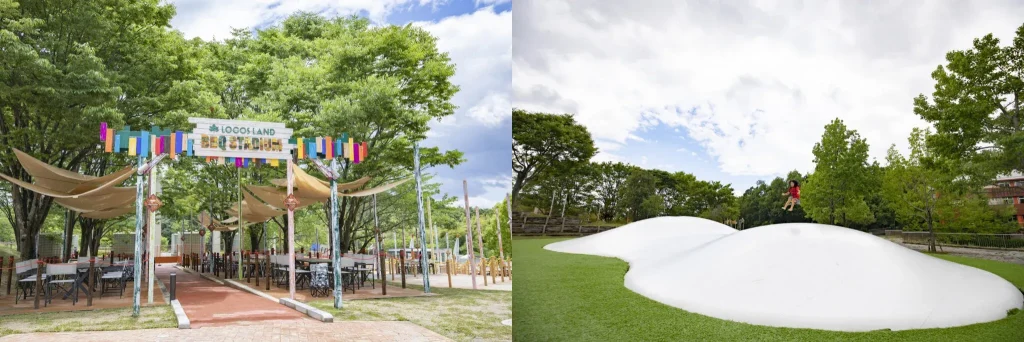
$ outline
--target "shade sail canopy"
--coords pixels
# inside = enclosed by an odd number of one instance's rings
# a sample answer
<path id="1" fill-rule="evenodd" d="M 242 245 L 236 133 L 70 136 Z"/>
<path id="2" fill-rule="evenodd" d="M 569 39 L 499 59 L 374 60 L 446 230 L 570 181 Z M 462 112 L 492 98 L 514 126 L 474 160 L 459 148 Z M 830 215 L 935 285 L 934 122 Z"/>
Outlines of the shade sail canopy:
<path id="1" fill-rule="evenodd" d="M 111 187 L 99 194 L 76 198 L 55 198 L 54 201 L 66 208 L 83 213 L 126 207 L 134 207 L 134 201 L 136 197 L 136 189 L 131 187 Z"/>
<path id="2" fill-rule="evenodd" d="M 286 190 L 271 186 L 244 186 L 257 197 L 271 206 L 275 208 L 286 208 L 284 202 L 287 196 Z M 300 202 L 296 209 L 308 206 L 314 203 L 321 202 L 318 199 L 303 197 L 296 194 L 296 198 Z"/>
<path id="3" fill-rule="evenodd" d="M 20 187 L 25 188 L 37 193 L 55 198 L 87 198 L 85 197 L 107 195 L 110 188 L 122 183 L 133 174 L 135 169 L 130 166 L 108 175 L 100 177 L 82 175 L 75 172 L 58 168 L 45 163 L 17 149 L 13 149 L 19 161 L 28 174 L 34 178 L 36 183 L 29 183 L 7 175 L 0 174 L 0 178 L 5 179 Z M 100 207 L 90 207 L 91 210 L 108 209 Z"/>
<path id="4" fill-rule="evenodd" d="M 109 219 L 124 215 L 129 213 L 133 213 L 135 210 L 134 206 L 125 207 L 107 210 L 87 212 L 80 215 L 83 217 L 95 219 Z"/>
<path id="5" fill-rule="evenodd" d="M 361 187 L 371 180 L 371 177 L 364 177 L 354 181 L 346 183 L 341 183 L 337 184 L 337 188 L 339 192 L 357 189 Z M 287 187 L 287 179 L 272 179 L 270 183 L 279 187 Z M 329 187 L 329 182 L 324 180 L 317 179 L 322 185 Z"/>
<path id="6" fill-rule="evenodd" d="M 366 189 L 349 193 L 343 194 L 339 194 L 339 196 L 350 197 L 363 197 L 372 195 L 386 191 L 396 187 L 412 179 L 413 178 L 407 178 L 402 180 L 388 184 L 369 189 Z"/>

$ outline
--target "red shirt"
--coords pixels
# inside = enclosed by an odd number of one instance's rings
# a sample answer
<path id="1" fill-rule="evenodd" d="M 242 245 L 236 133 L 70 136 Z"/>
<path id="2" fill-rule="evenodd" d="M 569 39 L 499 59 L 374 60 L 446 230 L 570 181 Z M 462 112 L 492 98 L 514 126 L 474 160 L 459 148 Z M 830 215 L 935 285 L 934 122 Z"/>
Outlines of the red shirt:
<path id="1" fill-rule="evenodd" d="M 789 188 L 789 193 L 791 197 L 798 199 L 800 198 L 799 191 L 799 187 L 794 186 Z"/>

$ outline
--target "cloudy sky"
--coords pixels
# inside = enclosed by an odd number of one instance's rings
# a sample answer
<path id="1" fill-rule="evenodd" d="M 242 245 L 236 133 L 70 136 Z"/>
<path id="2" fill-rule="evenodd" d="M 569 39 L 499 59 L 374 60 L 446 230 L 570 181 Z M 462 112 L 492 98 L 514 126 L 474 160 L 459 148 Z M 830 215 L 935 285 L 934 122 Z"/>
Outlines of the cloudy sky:
<path id="1" fill-rule="evenodd" d="M 913 127 L 928 127 L 913 113 L 912 98 L 921 93 L 930 96 L 935 82 L 929 77 L 948 51 L 970 48 L 973 39 L 991 33 L 1007 45 L 1017 28 L 1024 24 L 1024 1 L 614 1 L 516 0 L 516 14 L 513 20 L 513 106 L 533 111 L 571 113 L 590 130 L 600 150 L 595 161 L 622 161 L 644 167 L 693 173 L 699 178 L 731 183 L 737 195 L 759 180 L 783 176 L 790 170 L 813 170 L 812 146 L 820 139 L 825 124 L 838 117 L 868 140 L 871 157 L 883 162 L 886 150 L 892 143 L 905 152 L 909 146 L 906 139 Z"/>
<path id="2" fill-rule="evenodd" d="M 455 115 L 440 122 L 431 122 L 432 130 L 424 145 L 461 150 L 468 162 L 454 168 L 440 167 L 429 169 L 443 185 L 441 190 L 459 198 L 463 195 L 462 180 L 468 180 L 471 204 L 487 208 L 502 200 L 511 189 L 511 62 L 512 17 L 510 0 L 346 0 L 342 1 L 308 0 L 271 1 L 261 0 L 171 0 L 178 10 L 171 25 L 189 37 L 220 40 L 230 36 L 231 28 L 258 28 L 273 25 L 295 11 L 309 11 L 332 17 L 356 14 L 369 18 L 377 24 L 418 25 L 433 33 L 438 39 L 439 49 L 448 53 L 458 68 L 453 81 L 462 88 L 452 101 L 459 107 Z"/>

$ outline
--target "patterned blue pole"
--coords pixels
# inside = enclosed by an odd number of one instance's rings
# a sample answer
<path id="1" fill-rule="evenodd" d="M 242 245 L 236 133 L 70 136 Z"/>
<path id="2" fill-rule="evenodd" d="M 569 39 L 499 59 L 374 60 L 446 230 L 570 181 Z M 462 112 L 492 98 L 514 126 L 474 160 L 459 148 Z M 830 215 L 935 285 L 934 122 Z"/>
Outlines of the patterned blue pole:
<path id="1" fill-rule="evenodd" d="M 141 170 L 145 163 L 144 157 L 141 153 L 138 157 L 138 168 L 140 172 L 137 176 L 136 191 L 137 189 L 136 208 L 135 247 L 133 265 L 134 274 L 133 289 L 133 317 L 138 317 L 140 313 L 141 287 L 140 275 L 142 271 L 141 267 L 142 249 L 142 238 L 143 220 L 144 214 L 143 210 L 144 187 L 143 188 L 144 180 Z"/>
<path id="2" fill-rule="evenodd" d="M 337 182 L 338 168 L 337 159 L 332 159 L 330 167 L 332 173 L 329 177 L 330 181 L 330 198 L 331 206 L 330 225 L 333 242 L 331 252 L 333 264 L 334 284 L 334 307 L 340 310 L 343 306 L 343 292 L 340 261 L 341 261 L 341 249 L 339 228 L 338 223 Z"/>
<path id="3" fill-rule="evenodd" d="M 430 287 L 428 265 L 427 257 L 423 255 L 426 251 L 426 241 L 423 202 L 423 196 L 421 184 L 421 173 L 420 168 L 418 143 L 414 143 L 414 171 L 416 188 L 418 211 L 418 226 L 420 239 L 421 263 L 421 268 L 423 276 L 424 293 L 430 293 Z"/>

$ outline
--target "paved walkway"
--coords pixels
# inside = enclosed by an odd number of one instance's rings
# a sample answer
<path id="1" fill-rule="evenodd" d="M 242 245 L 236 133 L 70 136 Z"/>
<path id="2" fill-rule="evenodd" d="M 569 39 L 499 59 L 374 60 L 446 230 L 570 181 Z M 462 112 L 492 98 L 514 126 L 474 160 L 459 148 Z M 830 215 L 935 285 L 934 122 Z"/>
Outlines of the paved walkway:
<path id="1" fill-rule="evenodd" d="M 169 273 L 174 270 L 177 274 L 176 285 L 176 296 L 189 319 L 193 329 L 230 323 L 279 320 L 298 321 L 313 321 L 304 315 L 285 306 L 256 295 L 213 282 L 193 273 L 184 271 L 169 265 L 157 265 L 156 272 L 158 278 L 169 290 Z"/>
<path id="2" fill-rule="evenodd" d="M 170 329 L 157 329 L 122 331 L 39 333 L 12 335 L 0 338 L 4 342 L 14 342 L 18 341 L 31 342 L 43 341 L 50 342 L 73 342 L 114 341 L 118 342 L 185 341 L 212 341 L 216 342 L 251 341 L 271 342 L 288 341 L 451 341 L 445 337 L 410 322 L 375 322 L 352 321 L 329 323 L 323 323 L 307 319 L 296 321 L 253 322 L 188 330 Z"/>

